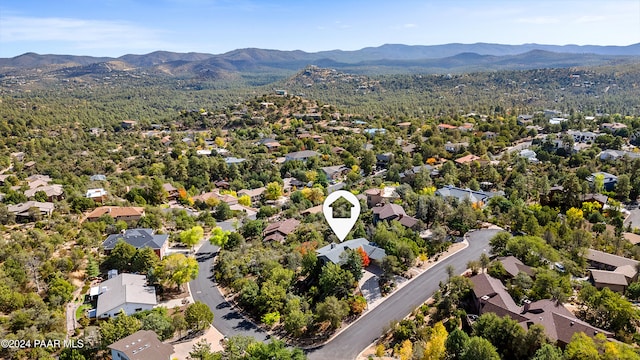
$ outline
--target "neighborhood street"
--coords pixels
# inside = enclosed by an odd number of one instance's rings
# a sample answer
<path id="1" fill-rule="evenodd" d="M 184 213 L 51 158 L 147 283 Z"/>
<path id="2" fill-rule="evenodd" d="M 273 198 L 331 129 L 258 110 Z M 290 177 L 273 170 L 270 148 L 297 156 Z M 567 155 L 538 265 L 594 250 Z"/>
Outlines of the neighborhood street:
<path id="1" fill-rule="evenodd" d="M 467 261 L 478 259 L 481 253 L 489 250 L 489 239 L 501 230 L 487 229 L 468 233 L 469 246 L 446 259 L 441 261 L 420 275 L 407 285 L 391 295 L 383 302 L 324 345 L 308 351 L 308 359 L 355 359 L 359 353 L 376 340 L 392 320 L 400 320 L 425 301 L 438 289 L 440 281 L 446 281 L 447 277 L 446 269 L 448 265 L 454 265 L 457 274 L 466 270 Z M 245 319 L 239 311 L 231 306 L 220 293 L 212 276 L 212 259 L 218 247 L 205 242 L 197 253 L 197 258 L 200 265 L 200 270 L 198 278 L 190 283 L 191 290 L 194 300 L 206 303 L 213 311 L 215 316 L 213 325 L 225 336 L 243 335 L 252 336 L 261 341 L 268 339 L 268 335 L 249 321 Z"/>

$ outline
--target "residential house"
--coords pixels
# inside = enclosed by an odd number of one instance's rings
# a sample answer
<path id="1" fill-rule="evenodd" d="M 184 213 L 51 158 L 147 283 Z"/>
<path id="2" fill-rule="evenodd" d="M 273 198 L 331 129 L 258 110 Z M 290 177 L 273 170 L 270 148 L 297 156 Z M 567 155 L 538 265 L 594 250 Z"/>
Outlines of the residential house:
<path id="1" fill-rule="evenodd" d="M 91 290 L 91 294 L 97 294 L 96 318 L 107 318 L 116 316 L 123 310 L 128 316 L 140 311 L 153 309 L 157 304 L 155 288 L 147 285 L 147 279 L 145 275 L 129 274 L 126 273 L 118 275 L 99 284 Z"/>
<path id="2" fill-rule="evenodd" d="M 201 202 L 206 203 L 209 198 L 215 198 L 222 202 L 226 202 L 229 206 L 233 205 L 238 204 L 238 199 L 232 195 L 226 194 L 220 194 L 219 190 L 214 189 L 214 191 L 203 193 L 199 195 L 192 197 L 194 202 Z"/>
<path id="3" fill-rule="evenodd" d="M 568 121 L 569 119 L 562 117 L 554 117 L 550 118 L 549 121 L 548 121 L 550 125 L 559 125 L 564 122 Z"/>
<path id="4" fill-rule="evenodd" d="M 630 159 L 636 159 L 640 158 L 640 152 L 636 152 L 617 150 L 613 150 L 609 149 L 601 152 L 599 155 L 600 160 L 607 161 L 614 161 L 626 157 Z"/>
<path id="5" fill-rule="evenodd" d="M 102 215 L 107 215 L 111 217 L 116 221 L 134 222 L 140 220 L 145 214 L 143 207 L 131 207 L 109 206 L 104 206 L 96 208 L 92 211 L 86 216 L 86 220 L 91 221 L 97 221 Z"/>
<path id="6" fill-rule="evenodd" d="M 382 128 L 369 128 L 362 131 L 367 135 L 371 136 L 378 135 L 376 134 L 382 135 L 386 134 L 386 129 Z"/>
<path id="7" fill-rule="evenodd" d="M 399 222 L 403 225 L 408 228 L 412 228 L 418 223 L 418 219 L 408 215 L 406 213 L 402 206 L 395 204 L 387 203 L 387 204 L 376 206 L 372 209 L 373 213 L 373 223 L 376 224 L 380 221 L 391 221 L 395 220 Z"/>
<path id="8" fill-rule="evenodd" d="M 107 191 L 103 188 L 97 188 L 93 189 L 88 189 L 86 193 L 85 197 L 101 203 L 105 201 L 106 200 L 108 195 Z"/>
<path id="9" fill-rule="evenodd" d="M 236 164 L 237 165 L 247 160 L 244 158 L 228 157 L 226 158 L 225 158 L 224 162 L 228 165 Z"/>
<path id="10" fill-rule="evenodd" d="M 592 338 L 599 334 L 603 334 L 607 337 L 613 337 L 612 333 L 599 329 L 579 319 L 563 305 L 551 299 L 545 299 L 533 302 L 525 299 L 524 306 L 518 306 L 513 300 L 500 280 L 493 278 L 485 273 L 474 276 L 470 279 L 473 284 L 473 308 L 480 315 L 487 313 L 494 313 L 501 317 L 507 316 L 516 321 L 523 328 L 527 330 L 534 324 L 543 325 L 546 337 L 563 348 L 568 344 L 575 333 L 582 332 Z"/>
<path id="11" fill-rule="evenodd" d="M 49 202 L 28 201 L 23 203 L 8 206 L 7 209 L 8 212 L 13 213 L 18 221 L 24 221 L 33 220 L 33 215 L 38 214 L 49 217 L 52 213 L 55 207 L 53 203 Z"/>
<path id="12" fill-rule="evenodd" d="M 528 125 L 532 123 L 533 121 L 533 115 L 526 114 L 522 114 L 517 117 L 517 124 L 520 125 Z"/>
<path id="13" fill-rule="evenodd" d="M 473 130 L 474 124 L 470 123 L 465 123 L 457 128 L 460 129 L 458 130 L 465 132 L 467 132 Z"/>
<path id="14" fill-rule="evenodd" d="M 437 127 L 439 131 L 443 131 L 452 130 L 458 129 L 459 128 L 453 125 L 442 123 L 444 124 L 439 124 Z"/>
<path id="15" fill-rule="evenodd" d="M 286 154 L 285 155 L 285 161 L 290 161 L 295 160 L 306 161 L 310 158 L 315 157 L 320 155 L 318 152 L 310 150 L 304 150 L 302 151 L 294 152 Z"/>
<path id="16" fill-rule="evenodd" d="M 263 241 L 277 241 L 283 243 L 288 235 L 295 232 L 296 228 L 300 225 L 300 221 L 293 218 L 291 218 L 283 221 L 279 221 L 274 223 L 269 224 L 263 231 Z"/>
<path id="17" fill-rule="evenodd" d="M 615 186 L 616 185 L 618 180 L 617 176 L 604 172 L 597 172 L 592 174 L 586 178 L 587 182 L 593 187 L 596 176 L 600 175 L 604 177 L 603 182 L 604 190 L 609 191 L 610 191 L 614 190 Z"/>
<path id="18" fill-rule="evenodd" d="M 406 129 L 410 128 L 411 124 L 411 122 L 402 122 L 395 125 L 402 129 Z"/>
<path id="19" fill-rule="evenodd" d="M 515 277 L 521 272 L 526 274 L 533 278 L 534 274 L 534 270 L 530 267 L 521 262 L 519 259 L 513 256 L 506 256 L 508 257 L 499 258 L 498 260 L 502 265 L 505 270 L 510 277 Z"/>
<path id="20" fill-rule="evenodd" d="M 266 187 L 259 187 L 261 188 L 251 189 L 252 190 L 244 189 L 237 192 L 238 197 L 244 196 L 245 195 L 250 197 L 251 199 L 251 203 L 253 204 L 258 203 L 261 201 L 263 193 L 266 191 Z"/>
<path id="21" fill-rule="evenodd" d="M 495 132 L 489 131 L 487 131 L 482 134 L 482 136 L 483 138 L 488 139 L 494 139 L 498 136 L 497 135 Z"/>
<path id="22" fill-rule="evenodd" d="M 354 250 L 360 248 L 362 248 L 372 262 L 381 263 L 386 254 L 384 249 L 377 247 L 375 244 L 364 238 L 356 238 L 358 239 L 349 240 L 338 244 L 332 243 L 316 250 L 318 259 L 324 264 L 330 263 L 339 264 L 342 262 L 340 257 L 345 250 L 350 249 Z"/>
<path id="23" fill-rule="evenodd" d="M 627 127 L 627 125 L 621 123 L 615 122 L 613 123 L 602 123 L 600 126 L 601 129 L 604 130 L 611 132 L 616 132 L 622 129 L 628 128 Z"/>
<path id="24" fill-rule="evenodd" d="M 101 174 L 94 174 L 88 179 L 91 181 L 107 181 L 107 179 L 105 175 Z"/>
<path id="25" fill-rule="evenodd" d="M 447 142 L 445 145 L 445 150 L 451 153 L 457 153 L 465 149 L 469 146 L 469 142 L 463 142 L 455 143 Z"/>
<path id="26" fill-rule="evenodd" d="M 118 241 L 122 241 L 138 249 L 146 247 L 152 248 L 161 260 L 163 258 L 168 248 L 168 243 L 169 234 L 155 234 L 154 229 L 142 228 L 137 228 L 135 229 L 130 229 L 126 230 L 122 233 L 114 234 L 109 235 L 102 244 L 103 249 L 107 255 L 114 248 Z"/>
<path id="27" fill-rule="evenodd" d="M 137 122 L 132 120 L 126 120 L 121 122 L 121 127 L 124 129 L 132 129 L 136 126 Z"/>
<path id="28" fill-rule="evenodd" d="M 200 150 L 196 150 L 196 154 L 200 156 L 211 156 L 212 152 L 212 150 L 208 149 L 198 149 Z"/>
<path id="29" fill-rule="evenodd" d="M 4 184 L 9 177 L 13 175 L 5 174 L 0 174 L 0 185 L 4 185 Z"/>
<path id="30" fill-rule="evenodd" d="M 382 203 L 388 203 L 399 198 L 399 195 L 396 191 L 396 187 L 385 187 L 383 188 L 373 188 L 364 191 L 365 196 L 366 194 L 367 204 L 370 208 Z"/>
<path id="31" fill-rule="evenodd" d="M 179 196 L 179 190 L 171 184 L 169 183 L 164 183 L 162 186 L 163 190 L 167 193 L 167 199 L 170 200 L 176 200 Z"/>
<path id="32" fill-rule="evenodd" d="M 459 201 L 469 200 L 473 204 L 477 204 L 480 206 L 485 206 L 492 197 L 505 194 L 502 192 L 495 192 L 475 191 L 475 190 L 459 188 L 451 185 L 448 185 L 436 190 L 435 194 L 444 198 L 450 197 L 455 198 Z"/>
<path id="33" fill-rule="evenodd" d="M 596 250 L 589 249 L 586 256 L 587 260 L 592 268 L 590 271 L 590 282 L 596 287 L 600 289 L 606 287 L 613 291 L 625 292 L 628 285 L 638 280 L 638 269 L 639 261 L 611 254 Z"/>
<path id="34" fill-rule="evenodd" d="M 158 336 L 154 331 L 148 330 L 140 330 L 108 346 L 111 351 L 111 356 L 113 360 L 170 360 L 174 350 L 173 345 L 163 343 L 159 341 Z"/>
<path id="35" fill-rule="evenodd" d="M 437 176 L 439 173 L 439 171 L 433 167 L 429 165 L 418 165 L 420 166 L 415 166 L 399 174 L 402 180 L 405 181 L 409 181 L 413 180 L 413 178 L 422 171 L 426 171 L 431 176 Z"/>
<path id="36" fill-rule="evenodd" d="M 387 168 L 392 160 L 394 155 L 390 152 L 386 152 L 388 153 L 376 154 L 376 164 L 377 168 Z"/>
<path id="37" fill-rule="evenodd" d="M 537 159 L 537 154 L 532 150 L 528 149 L 524 149 L 519 152 L 519 156 L 523 158 L 527 159 L 527 161 L 532 163 L 536 163 L 540 160 Z"/>
<path id="38" fill-rule="evenodd" d="M 596 138 L 603 134 L 600 134 L 588 131 L 581 131 L 569 130 L 568 129 L 567 134 L 573 137 L 574 142 L 583 143 L 590 143 L 594 142 Z"/>
<path id="39" fill-rule="evenodd" d="M 49 185 L 41 186 L 29 189 L 24 192 L 24 195 L 28 198 L 33 198 L 37 192 L 43 192 L 49 202 L 58 201 L 63 199 L 63 186 L 58 184 Z"/>
<path id="40" fill-rule="evenodd" d="M 277 89 L 275 90 L 274 91 L 277 96 L 281 96 L 286 97 L 287 95 L 287 90 Z"/>
<path id="41" fill-rule="evenodd" d="M 337 180 L 346 176 L 348 172 L 349 174 L 350 169 L 347 167 L 343 165 L 335 165 L 337 166 L 322 167 L 321 169 L 324 173 L 326 175 L 327 179 L 333 180 Z"/>
<path id="42" fill-rule="evenodd" d="M 580 195 L 580 200 L 582 203 L 587 202 L 594 202 L 600 204 L 601 207 L 603 207 L 607 204 L 608 200 L 608 196 L 606 195 L 589 193 L 591 194 Z"/>
<path id="43" fill-rule="evenodd" d="M 278 151 L 280 149 L 281 145 L 278 141 L 272 140 L 274 141 L 263 142 L 262 145 L 266 146 L 268 151 L 270 153 Z"/>
<path id="44" fill-rule="evenodd" d="M 455 160 L 455 161 L 458 165 L 469 164 L 473 162 L 486 162 L 481 157 L 471 154 L 464 156 Z"/>

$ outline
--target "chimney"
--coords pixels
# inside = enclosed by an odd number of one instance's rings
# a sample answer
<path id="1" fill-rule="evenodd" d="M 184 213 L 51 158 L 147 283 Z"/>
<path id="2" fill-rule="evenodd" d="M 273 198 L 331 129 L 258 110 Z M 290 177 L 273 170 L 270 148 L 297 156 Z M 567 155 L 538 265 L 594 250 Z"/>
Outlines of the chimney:
<path id="1" fill-rule="evenodd" d="M 526 298 L 523 302 L 524 306 L 523 313 L 525 313 L 529 311 L 531 303 L 531 301 L 527 299 Z"/>
<path id="2" fill-rule="evenodd" d="M 331 243 L 331 249 L 334 249 L 336 245 L 335 243 Z"/>

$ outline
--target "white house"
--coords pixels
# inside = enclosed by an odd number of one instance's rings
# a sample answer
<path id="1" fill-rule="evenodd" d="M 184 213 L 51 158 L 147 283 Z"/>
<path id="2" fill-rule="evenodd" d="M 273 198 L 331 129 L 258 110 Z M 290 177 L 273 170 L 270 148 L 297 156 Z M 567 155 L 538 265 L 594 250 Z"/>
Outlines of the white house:
<path id="1" fill-rule="evenodd" d="M 90 294 L 97 297 L 96 318 L 107 318 L 115 316 L 123 310 L 127 315 L 131 315 L 136 312 L 140 311 L 153 309 L 157 304 L 155 288 L 147 285 L 147 280 L 145 275 L 128 274 L 124 273 L 116 276 L 99 284 L 98 286 L 91 288 Z"/>
<path id="2" fill-rule="evenodd" d="M 158 335 L 153 331 L 149 330 L 140 330 L 108 346 L 111 351 L 111 356 L 113 360 L 169 360 L 174 352 L 173 345 L 163 343 L 158 339 Z"/>

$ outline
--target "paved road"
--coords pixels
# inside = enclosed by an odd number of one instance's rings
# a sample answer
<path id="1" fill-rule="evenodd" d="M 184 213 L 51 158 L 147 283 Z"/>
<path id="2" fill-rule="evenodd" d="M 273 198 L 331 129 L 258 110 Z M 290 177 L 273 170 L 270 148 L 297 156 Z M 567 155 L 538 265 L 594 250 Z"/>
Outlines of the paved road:
<path id="1" fill-rule="evenodd" d="M 310 351 L 308 355 L 309 360 L 342 359 L 355 359 L 358 354 L 382 335 L 384 329 L 394 320 L 401 320 L 409 314 L 418 306 L 426 301 L 439 287 L 439 282 L 447 279 L 446 269 L 448 265 L 454 265 L 457 274 L 466 270 L 467 261 L 478 259 L 482 251 L 489 251 L 489 239 L 502 230 L 480 230 L 469 234 L 469 246 L 463 250 L 438 263 L 392 295 L 381 304 L 365 315 L 325 345 Z"/>
<path id="2" fill-rule="evenodd" d="M 255 337 L 258 341 L 264 341 L 268 339 L 268 335 L 245 318 L 236 308 L 232 308 L 230 303 L 227 302 L 219 291 L 213 277 L 213 259 L 214 255 L 220 248 L 207 242 L 205 242 L 200 248 L 196 254 L 200 269 L 198 277 L 190 283 L 190 287 L 194 301 L 200 301 L 208 305 L 214 313 L 214 319 L 213 326 L 225 336 L 243 335 Z"/>

